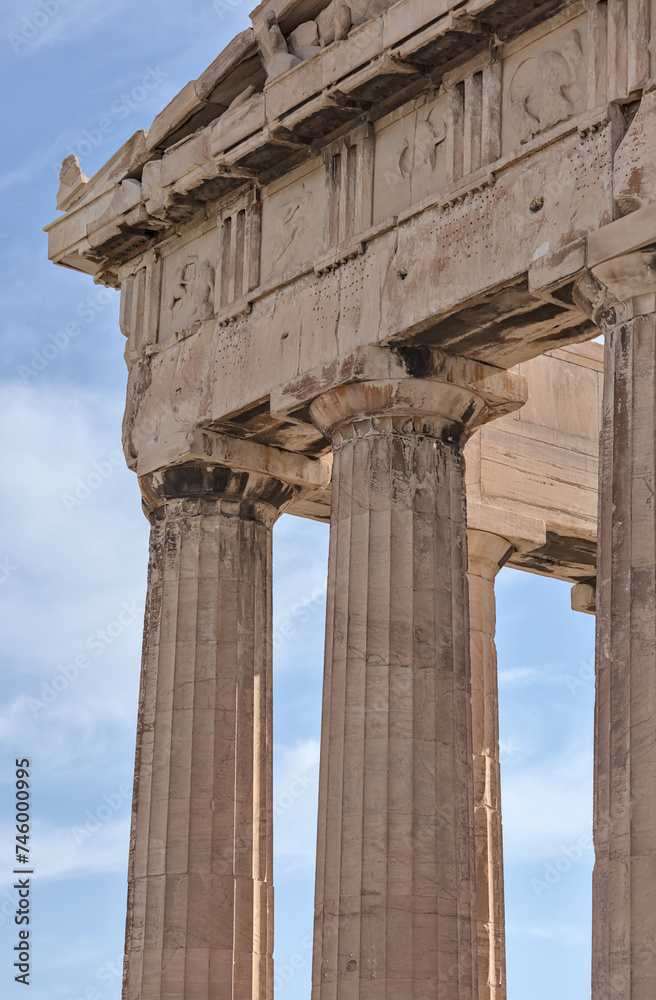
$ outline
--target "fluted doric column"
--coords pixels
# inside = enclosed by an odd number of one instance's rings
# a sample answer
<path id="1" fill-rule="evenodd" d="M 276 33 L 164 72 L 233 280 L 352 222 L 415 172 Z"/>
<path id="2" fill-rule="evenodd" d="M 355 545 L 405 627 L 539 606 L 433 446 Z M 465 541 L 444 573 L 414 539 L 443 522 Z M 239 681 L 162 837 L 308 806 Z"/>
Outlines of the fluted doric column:
<path id="1" fill-rule="evenodd" d="M 498 677 L 497 673 L 495 580 L 500 569 L 515 551 L 529 552 L 546 544 L 546 531 L 544 521 L 475 501 L 468 501 L 467 519 L 473 742 L 477 930 L 478 950 L 478 1000 L 506 1000 L 505 920 L 502 821 L 500 776 L 501 752 L 499 737 Z"/>
<path id="2" fill-rule="evenodd" d="M 656 252 L 639 251 L 599 264 L 579 283 L 578 298 L 605 333 L 605 383 L 600 459 L 600 510 L 596 590 L 597 652 L 595 763 L 595 867 L 593 881 L 593 1000 L 652 1000 L 656 995 L 656 409 Z M 608 228 L 634 239 L 640 222 L 630 217 Z"/>
<path id="3" fill-rule="evenodd" d="M 271 583 L 271 529 L 280 511 L 293 495 L 292 488 L 272 477 L 194 464 L 170 469 L 141 481 L 152 523 L 130 860 L 124 1000 L 269 1000 L 273 997 L 272 948 Z"/>
<path id="4" fill-rule="evenodd" d="M 359 382 L 341 386 L 322 394 L 311 406 L 312 417 L 333 444 L 334 458 L 326 656 L 319 811 L 313 1000 L 473 1000 L 477 986 L 474 824 L 465 493 L 462 445 L 472 429 L 498 413 L 521 406 L 518 376 L 497 374 L 508 394 L 503 404 L 485 393 L 486 368 L 454 358 L 451 366 L 441 360 L 438 378 Z"/>
<path id="5" fill-rule="evenodd" d="M 468 534 L 468 566 L 471 654 L 476 870 L 478 957 L 478 1000 L 506 1000 L 505 963 L 505 933 L 503 863 L 497 663 L 495 638 L 496 624 L 495 580 L 499 570 L 513 551 L 513 544 L 507 539 L 487 531 L 469 529 Z"/>

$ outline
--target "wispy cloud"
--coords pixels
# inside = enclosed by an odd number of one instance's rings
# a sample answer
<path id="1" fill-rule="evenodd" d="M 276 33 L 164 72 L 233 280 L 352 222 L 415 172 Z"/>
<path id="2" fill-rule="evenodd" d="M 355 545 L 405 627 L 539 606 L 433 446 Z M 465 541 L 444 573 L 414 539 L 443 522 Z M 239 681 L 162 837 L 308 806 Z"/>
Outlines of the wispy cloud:
<path id="1" fill-rule="evenodd" d="M 128 808 L 124 814 L 105 824 L 96 835 L 78 844 L 72 835 L 70 827 L 43 822 L 35 825 L 31 845 L 31 856 L 34 860 L 34 869 L 40 881 L 78 878 L 114 872 L 123 872 L 126 868 L 130 818 Z M 0 829 L 0 849 L 4 858 L 10 858 L 13 853 L 13 839 L 16 833 L 10 827 Z M 10 888 L 14 880 L 12 876 L 3 873 L 0 890 L 4 891 Z"/>

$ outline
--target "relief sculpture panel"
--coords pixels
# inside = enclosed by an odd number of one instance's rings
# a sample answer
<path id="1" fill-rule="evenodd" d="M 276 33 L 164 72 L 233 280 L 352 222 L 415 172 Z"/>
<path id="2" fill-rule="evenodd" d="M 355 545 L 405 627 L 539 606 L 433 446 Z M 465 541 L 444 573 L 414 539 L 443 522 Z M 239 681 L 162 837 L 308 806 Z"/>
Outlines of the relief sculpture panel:
<path id="1" fill-rule="evenodd" d="M 587 38 L 585 18 L 580 18 L 532 43 L 507 58 L 504 68 L 503 152 L 509 152 L 555 126 L 586 110 L 587 104 Z"/>
<path id="2" fill-rule="evenodd" d="M 448 119 L 447 94 L 443 91 L 438 97 L 402 115 L 395 113 L 381 120 L 377 127 L 376 138 L 376 155 L 374 171 L 374 202 L 373 221 L 375 225 L 392 215 L 396 215 L 440 189 L 447 181 L 446 158 L 446 141 L 448 133 Z"/>
<path id="3" fill-rule="evenodd" d="M 275 277 L 280 276 L 319 256 L 324 249 L 323 236 L 323 225 L 325 198 L 324 164 L 315 162 L 309 166 L 305 165 L 287 175 L 283 182 L 273 182 L 266 191 L 262 204 L 262 242 L 261 281 L 265 283 Z"/>
<path id="4" fill-rule="evenodd" d="M 165 343 L 172 339 L 193 331 L 200 322 L 213 318 L 214 312 L 215 275 L 218 258 L 218 233 L 215 225 L 211 231 L 191 240 L 183 247 L 177 248 L 163 258 L 163 287 L 165 291 L 161 299 L 158 343 Z"/>

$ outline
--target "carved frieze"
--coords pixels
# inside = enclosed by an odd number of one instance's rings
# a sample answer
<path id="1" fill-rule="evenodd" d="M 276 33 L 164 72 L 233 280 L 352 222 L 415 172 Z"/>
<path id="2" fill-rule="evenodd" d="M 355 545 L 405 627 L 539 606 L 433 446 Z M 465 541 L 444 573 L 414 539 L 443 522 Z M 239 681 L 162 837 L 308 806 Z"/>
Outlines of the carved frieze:
<path id="1" fill-rule="evenodd" d="M 587 68 L 581 32 L 578 27 L 558 30 L 530 46 L 516 58 L 510 59 L 506 67 L 507 90 L 505 107 L 507 115 L 504 131 L 514 144 L 525 143 L 585 109 L 587 101 Z"/>
<path id="2" fill-rule="evenodd" d="M 176 270 L 166 305 L 170 310 L 173 323 L 177 332 L 187 329 L 198 322 L 211 318 L 214 310 L 214 267 L 206 260 L 201 260 L 197 255 L 189 254 L 186 261 Z"/>
<path id="3" fill-rule="evenodd" d="M 324 213 L 325 189 L 321 160 L 317 160 L 292 172 L 282 180 L 273 183 L 266 189 L 263 200 L 261 272 L 261 280 L 265 282 L 294 270 L 301 265 L 318 257 L 324 250 L 322 223 Z"/>
<path id="4" fill-rule="evenodd" d="M 402 212 L 498 159 L 501 152 L 501 119 L 502 63 L 494 49 L 447 74 L 437 95 L 421 99 L 403 114 L 393 113 L 377 125 L 374 210 L 374 223 Z"/>
<path id="5" fill-rule="evenodd" d="M 410 207 L 415 202 L 421 200 L 440 188 L 446 181 L 446 151 L 448 131 L 448 98 L 443 90 L 438 96 L 402 115 L 395 113 L 378 123 L 376 131 L 375 191 L 373 220 L 375 224 Z"/>
<path id="6" fill-rule="evenodd" d="M 178 339 L 195 331 L 202 322 L 212 318 L 215 311 L 215 277 L 219 254 L 217 227 L 213 225 L 189 235 L 183 246 L 176 246 L 163 255 L 159 320 L 156 343 L 164 344 L 174 338 Z"/>

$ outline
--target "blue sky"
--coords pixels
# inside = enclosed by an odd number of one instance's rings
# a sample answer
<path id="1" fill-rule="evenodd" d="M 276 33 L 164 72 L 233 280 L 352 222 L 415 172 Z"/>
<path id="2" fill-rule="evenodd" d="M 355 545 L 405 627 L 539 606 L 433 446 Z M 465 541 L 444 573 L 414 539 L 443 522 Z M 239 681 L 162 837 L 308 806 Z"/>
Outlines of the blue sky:
<path id="1" fill-rule="evenodd" d="M 3 661 L 0 710 L 0 993 L 11 1000 L 25 989 L 13 981 L 12 815 L 13 759 L 32 758 L 34 815 L 33 1000 L 119 1000 L 128 834 L 148 526 L 141 512 L 136 481 L 118 456 L 125 383 L 117 295 L 48 262 L 43 226 L 54 217 L 58 166 L 73 151 L 90 176 L 132 132 L 147 126 L 169 99 L 209 64 L 232 36 L 248 24 L 248 3 L 157 0 L 92 2 L 88 0 L 4 0 L 0 17 L 1 72 L 5 98 L 0 186 L 0 254 L 2 258 L 2 383 L 0 417 L 4 486 L 0 498 L 0 587 Z M 504 569 L 498 581 L 499 647 L 510 1000 L 585 1000 L 589 995 L 591 820 L 593 619 L 569 611 L 569 586 Z M 326 563 L 328 528 L 285 516 L 275 528 L 275 806 L 276 950 L 279 1000 L 308 1000 Z"/>

